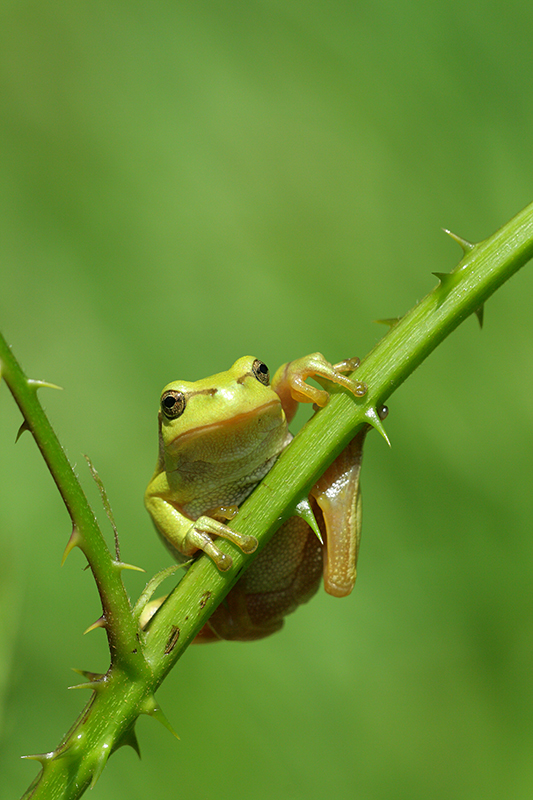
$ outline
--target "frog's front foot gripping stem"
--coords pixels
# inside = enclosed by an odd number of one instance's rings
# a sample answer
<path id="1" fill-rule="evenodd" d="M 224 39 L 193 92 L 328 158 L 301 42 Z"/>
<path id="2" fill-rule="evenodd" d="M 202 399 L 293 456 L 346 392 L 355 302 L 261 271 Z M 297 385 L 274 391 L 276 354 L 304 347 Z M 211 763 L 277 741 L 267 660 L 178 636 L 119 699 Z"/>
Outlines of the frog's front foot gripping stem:
<path id="1" fill-rule="evenodd" d="M 308 403 L 312 402 L 321 408 L 325 406 L 329 399 L 329 392 L 325 389 L 319 389 L 306 383 L 307 378 L 313 378 L 322 385 L 324 381 L 340 385 L 347 389 L 357 398 L 363 397 L 366 393 L 368 387 L 363 383 L 349 378 L 342 373 L 354 371 L 361 361 L 357 358 L 346 359 L 335 365 L 330 364 L 321 353 L 314 353 L 291 362 L 283 366 L 276 374 L 273 381 L 273 387 L 283 400 L 285 393 L 285 387 L 290 387 L 291 402 Z M 288 403 L 289 418 L 293 416 L 292 404 Z"/>
<path id="2" fill-rule="evenodd" d="M 205 516 L 201 516 L 193 523 L 186 536 L 186 543 L 195 549 L 199 549 L 206 553 L 214 562 L 219 570 L 226 571 L 231 568 L 233 562 L 230 556 L 221 552 L 214 542 L 211 536 L 215 535 L 231 541 L 247 554 L 254 552 L 257 548 L 258 543 L 255 537 L 236 532 L 222 523 Z"/>

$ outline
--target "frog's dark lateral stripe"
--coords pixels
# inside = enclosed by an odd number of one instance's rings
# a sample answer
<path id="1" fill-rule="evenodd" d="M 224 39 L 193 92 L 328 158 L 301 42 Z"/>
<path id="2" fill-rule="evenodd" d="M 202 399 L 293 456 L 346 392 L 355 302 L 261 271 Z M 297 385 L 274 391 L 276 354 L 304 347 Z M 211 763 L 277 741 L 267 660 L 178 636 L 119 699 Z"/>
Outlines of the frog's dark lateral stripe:
<path id="1" fill-rule="evenodd" d="M 218 389 L 214 387 L 207 389 L 189 392 L 184 393 L 187 399 L 194 396 L 199 395 L 209 395 L 214 396 L 218 391 Z"/>

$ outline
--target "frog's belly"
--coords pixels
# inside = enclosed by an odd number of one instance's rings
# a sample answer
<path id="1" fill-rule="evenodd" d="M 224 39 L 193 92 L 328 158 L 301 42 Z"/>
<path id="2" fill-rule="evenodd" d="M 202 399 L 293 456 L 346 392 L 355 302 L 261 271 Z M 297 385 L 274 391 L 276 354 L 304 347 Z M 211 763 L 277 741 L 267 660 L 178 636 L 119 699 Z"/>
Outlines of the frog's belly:
<path id="1" fill-rule="evenodd" d="M 252 491 L 270 470 L 279 455 L 293 438 L 285 426 L 275 425 L 268 421 L 259 420 L 263 427 L 254 431 L 254 437 L 248 437 L 247 448 L 237 447 L 231 438 L 226 437 L 227 446 L 223 448 L 211 447 L 209 439 L 194 450 L 194 454 L 185 452 L 176 458 L 174 469 L 167 473 L 170 497 L 178 503 L 181 511 L 193 521 L 204 514 L 209 514 L 222 506 L 240 506 Z"/>
<path id="2" fill-rule="evenodd" d="M 181 511 L 193 521 L 203 514 L 208 514 L 223 506 L 240 506 L 262 479 L 270 470 L 277 458 L 276 454 L 256 468 L 253 472 L 237 475 L 228 479 L 225 475 L 226 481 L 213 485 L 213 473 L 211 469 L 203 481 L 200 473 L 196 471 L 192 499 L 181 504 Z"/>

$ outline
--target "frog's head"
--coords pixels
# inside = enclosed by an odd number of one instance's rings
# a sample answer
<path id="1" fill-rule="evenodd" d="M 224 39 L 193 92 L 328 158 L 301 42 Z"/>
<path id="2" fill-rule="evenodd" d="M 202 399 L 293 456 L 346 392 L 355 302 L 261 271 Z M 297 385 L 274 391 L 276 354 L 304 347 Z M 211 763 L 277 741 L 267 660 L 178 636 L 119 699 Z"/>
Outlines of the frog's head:
<path id="1" fill-rule="evenodd" d="M 177 381 L 168 384 L 162 391 L 159 416 L 162 448 L 168 454 L 182 453 L 201 439 L 208 439 L 213 443 L 220 438 L 220 445 L 225 437 L 240 436 L 250 440 L 259 433 L 259 429 L 269 420 L 273 424 L 283 424 L 284 416 L 279 397 L 271 388 L 268 367 L 254 356 L 246 356 L 237 360 L 229 370 L 195 382 Z"/>

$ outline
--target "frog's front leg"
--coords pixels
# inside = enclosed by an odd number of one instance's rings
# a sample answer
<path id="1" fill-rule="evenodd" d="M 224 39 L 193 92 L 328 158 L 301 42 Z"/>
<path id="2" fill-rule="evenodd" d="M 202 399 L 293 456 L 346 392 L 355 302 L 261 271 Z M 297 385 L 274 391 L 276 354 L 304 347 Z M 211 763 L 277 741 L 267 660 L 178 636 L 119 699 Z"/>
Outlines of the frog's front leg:
<path id="1" fill-rule="evenodd" d="M 239 533 L 221 522 L 206 515 L 199 516 L 195 521 L 184 515 L 177 504 L 172 502 L 164 497 L 151 492 L 146 494 L 146 505 L 158 531 L 171 551 L 189 557 L 199 550 L 207 553 L 221 571 L 228 570 L 232 565 L 232 560 L 230 556 L 222 552 L 213 540 L 211 536 L 218 536 L 233 542 L 245 553 L 254 552 L 258 544 L 255 537 Z"/>
<path id="2" fill-rule="evenodd" d="M 280 398 L 288 423 L 292 419 L 297 409 L 298 403 L 313 403 L 320 407 L 324 407 L 329 399 L 329 392 L 325 389 L 319 389 L 306 383 L 307 378 L 312 377 L 320 383 L 324 380 L 340 385 L 349 390 L 355 397 L 363 397 L 367 391 L 366 384 L 346 377 L 345 372 L 350 372 L 356 369 L 360 363 L 358 358 L 347 359 L 333 366 L 321 353 L 314 353 L 282 365 L 276 372 L 272 381 L 272 388 Z"/>

